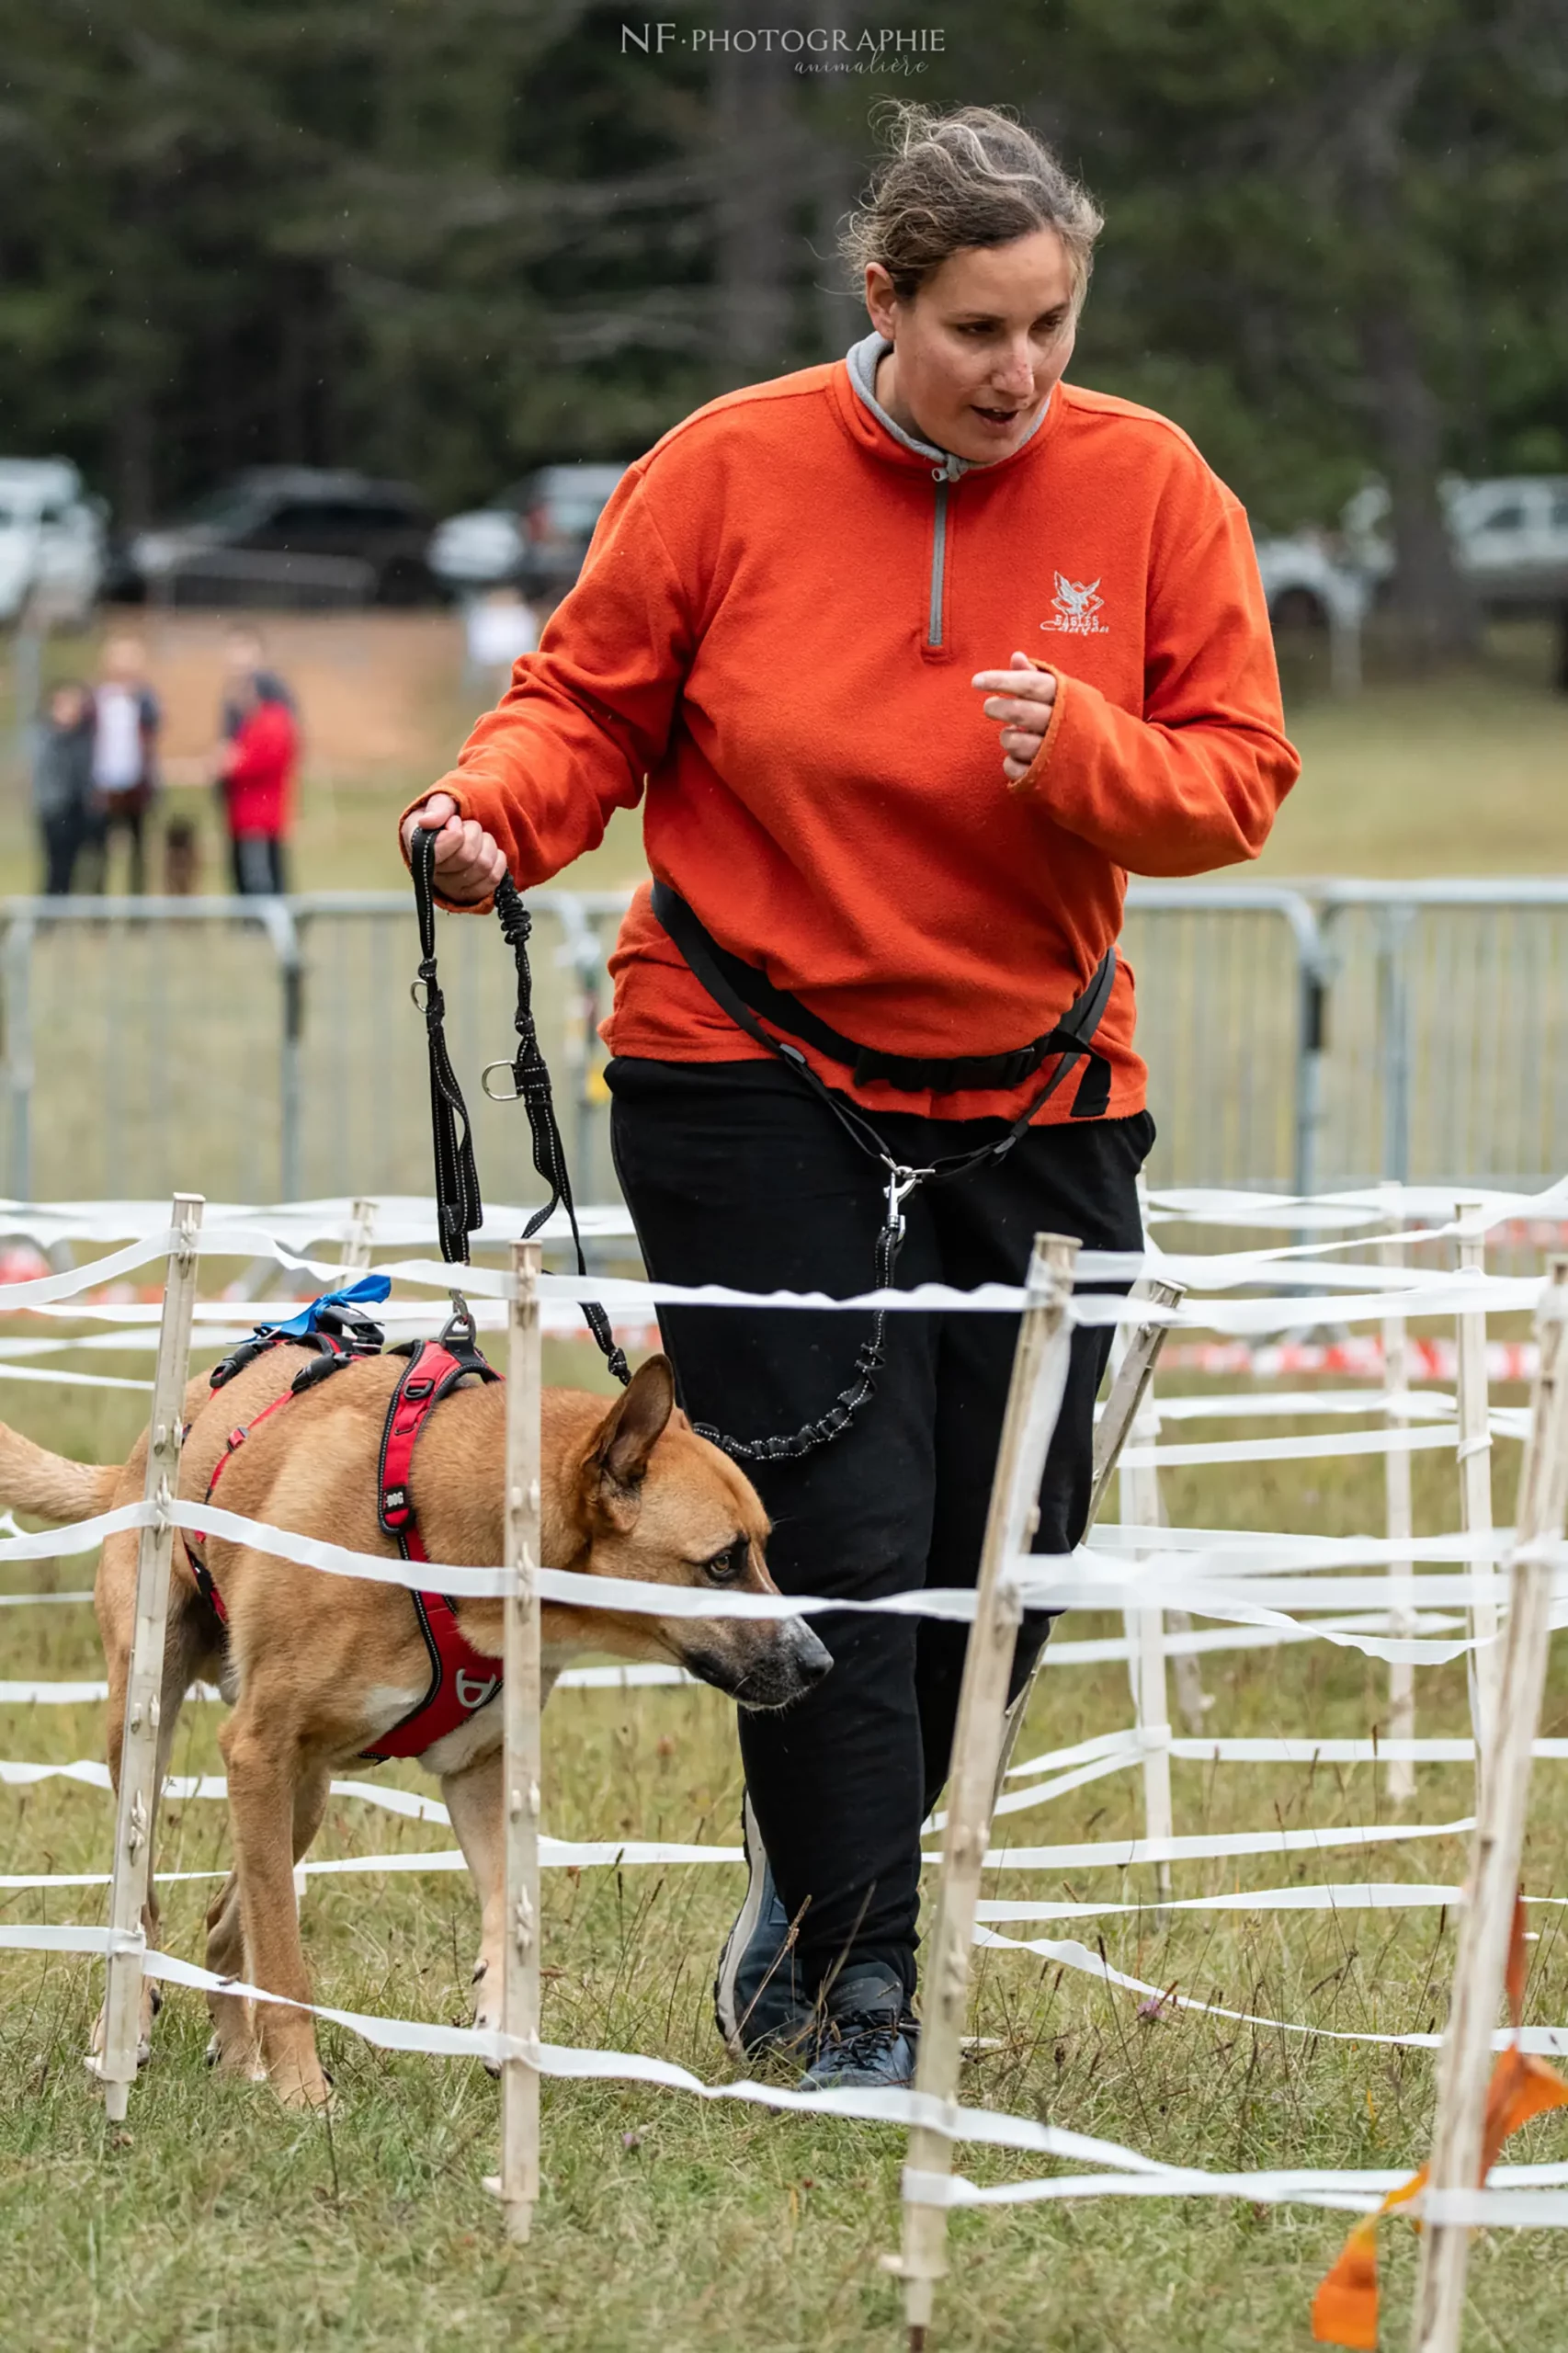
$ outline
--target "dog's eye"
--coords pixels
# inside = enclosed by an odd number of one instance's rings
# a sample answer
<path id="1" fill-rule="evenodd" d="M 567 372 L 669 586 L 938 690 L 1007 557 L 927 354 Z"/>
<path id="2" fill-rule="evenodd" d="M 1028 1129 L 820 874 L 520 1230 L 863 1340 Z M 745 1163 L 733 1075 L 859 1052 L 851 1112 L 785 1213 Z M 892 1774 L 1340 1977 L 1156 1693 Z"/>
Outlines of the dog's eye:
<path id="1" fill-rule="evenodd" d="M 745 1574 L 749 1563 L 750 1545 L 747 1537 L 739 1536 L 727 1547 L 701 1564 L 703 1574 L 715 1585 L 727 1585 L 736 1583 Z"/>

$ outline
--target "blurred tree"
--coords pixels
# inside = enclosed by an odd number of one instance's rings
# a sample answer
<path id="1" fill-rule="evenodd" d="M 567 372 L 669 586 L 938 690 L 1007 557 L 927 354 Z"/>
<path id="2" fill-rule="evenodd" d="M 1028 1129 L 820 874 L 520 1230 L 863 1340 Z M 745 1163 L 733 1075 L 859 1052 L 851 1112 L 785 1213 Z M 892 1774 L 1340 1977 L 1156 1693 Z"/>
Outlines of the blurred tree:
<path id="1" fill-rule="evenodd" d="M 946 35 L 920 74 L 803 73 L 777 48 L 736 49 L 736 32 L 809 23 L 858 34 L 861 0 L 698 0 L 666 42 L 595 0 L 0 0 L 0 393 L 12 447 L 74 453 L 131 521 L 244 462 L 290 459 L 357 464 L 415 478 L 439 503 L 467 503 L 545 459 L 627 453 L 716 391 L 843 349 L 863 316 L 831 250 L 837 221 L 864 178 L 879 97 L 1006 100 L 1053 135 L 1104 202 L 1109 221 L 1074 373 L 1159 407 L 1186 426 L 1266 527 L 1327 521 L 1369 469 L 1391 484 L 1401 615 L 1422 642 L 1462 645 L 1474 622 L 1439 529 L 1439 473 L 1568 467 L 1568 273 L 1564 269 L 1568 0 L 997 0 L 949 24 L 943 0 L 902 0 L 895 19 Z"/>
<path id="2" fill-rule="evenodd" d="M 1416 642 L 1449 651 L 1472 642 L 1477 619 L 1442 529 L 1437 483 L 1449 467 L 1480 472 L 1568 458 L 1568 315 L 1562 104 L 1568 92 L 1568 10 L 1557 0 L 1197 0 L 1153 13 L 1138 0 L 1062 0 L 1043 37 L 1032 0 L 1000 0 L 986 20 L 999 74 L 1028 66 L 1019 105 L 1054 136 L 1105 203 L 1108 224 L 1074 371 L 1083 379 L 1149 402 L 1185 424 L 1262 523 L 1282 529 L 1329 519 L 1360 477 L 1381 471 L 1392 491 L 1395 612 Z M 983 79 L 969 40 L 961 66 L 966 86 Z"/>

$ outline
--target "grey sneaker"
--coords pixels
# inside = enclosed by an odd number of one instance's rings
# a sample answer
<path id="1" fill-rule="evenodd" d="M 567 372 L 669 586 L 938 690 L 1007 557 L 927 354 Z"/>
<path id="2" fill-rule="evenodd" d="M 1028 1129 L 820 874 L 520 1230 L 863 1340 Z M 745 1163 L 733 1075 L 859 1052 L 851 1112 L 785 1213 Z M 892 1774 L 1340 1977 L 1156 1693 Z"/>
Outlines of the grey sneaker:
<path id="1" fill-rule="evenodd" d="M 790 1919 L 779 1899 L 748 1795 L 743 1808 L 743 1835 L 749 1873 L 746 1895 L 721 1953 L 714 1985 L 714 2017 L 727 2048 L 736 2060 L 764 2049 L 788 2048 L 804 2040 L 812 2026 L 812 2007 L 801 1984 L 795 1965 Z"/>
<path id="2" fill-rule="evenodd" d="M 829 1986 L 813 2036 L 811 2060 L 799 2086 L 803 2091 L 851 2088 L 905 2087 L 914 2083 L 919 2029 L 910 2013 L 902 1983 L 885 1967 L 873 1964 L 844 1972 Z"/>

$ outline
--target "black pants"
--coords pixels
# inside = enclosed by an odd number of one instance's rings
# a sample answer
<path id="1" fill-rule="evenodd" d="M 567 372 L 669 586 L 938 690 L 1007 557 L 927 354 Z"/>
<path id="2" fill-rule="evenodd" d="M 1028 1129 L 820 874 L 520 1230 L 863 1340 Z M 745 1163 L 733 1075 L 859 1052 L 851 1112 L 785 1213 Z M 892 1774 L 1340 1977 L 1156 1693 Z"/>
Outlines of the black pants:
<path id="1" fill-rule="evenodd" d="M 232 834 L 230 839 L 232 880 L 236 895 L 283 895 L 285 892 L 283 845 L 278 837 L 251 834 Z"/>
<path id="2" fill-rule="evenodd" d="M 126 792 L 107 797 L 92 843 L 100 862 L 97 887 L 100 892 L 108 889 L 109 862 L 116 835 L 123 833 L 128 842 L 127 893 L 141 896 L 145 889 L 144 824 L 150 798 L 143 788 L 132 788 Z"/>
<path id="3" fill-rule="evenodd" d="M 800 1925 L 797 1959 L 811 1986 L 846 1959 L 892 1966 L 914 1992 L 921 1826 L 947 1776 L 967 1633 L 938 1621 L 845 1615 L 816 1621 L 835 1665 L 818 1690 L 785 1712 L 739 1716 L 746 1781 L 784 1905 Z M 849 1294 L 870 1288 L 882 1203 L 881 1171 L 786 1068 L 758 1062 L 697 1065 L 618 1058 L 608 1065 L 615 1162 L 653 1279 Z M 774 1523 L 768 1563 L 780 1589 L 864 1599 L 909 1589 L 975 1584 L 1017 1331 L 1015 1317 L 964 1312 L 888 1317 L 887 1362 L 873 1398 L 846 1435 L 799 1461 L 748 1467 Z M 1032 1129 L 1003 1163 L 947 1186 L 925 1186 L 910 1199 L 898 1283 L 1021 1281 L 1037 1231 L 1076 1235 L 1087 1248 L 1136 1249 L 1142 1241 L 1135 1180 L 1154 1135 L 1149 1115 Z M 665 1309 L 660 1322 L 687 1412 L 744 1439 L 793 1431 L 818 1417 L 848 1381 L 868 1320 L 838 1313 Z M 1103 1328 L 1075 1333 L 1068 1388 L 1045 1472 L 1036 1551 L 1066 1551 L 1083 1533 L 1090 1494 L 1094 1404 L 1111 1336 Z M 914 1165 L 1001 1133 L 999 1121 L 951 1122 L 892 1113 L 875 1123 L 901 1159 Z M 1049 1620 L 1027 1620 L 1014 1673 L 1017 1688 L 1038 1654 Z"/>
<path id="4" fill-rule="evenodd" d="M 83 837 L 82 819 L 76 811 L 70 810 L 42 817 L 40 826 L 44 860 L 42 889 L 44 895 L 66 895 L 72 892 L 75 867 Z"/>

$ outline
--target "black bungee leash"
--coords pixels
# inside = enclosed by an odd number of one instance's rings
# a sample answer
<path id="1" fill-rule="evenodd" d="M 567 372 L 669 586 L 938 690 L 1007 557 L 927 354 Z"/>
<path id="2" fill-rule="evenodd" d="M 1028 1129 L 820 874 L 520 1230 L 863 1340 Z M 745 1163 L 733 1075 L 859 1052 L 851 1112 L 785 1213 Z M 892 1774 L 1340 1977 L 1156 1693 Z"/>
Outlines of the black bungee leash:
<path id="1" fill-rule="evenodd" d="M 880 1164 L 885 1176 L 884 1213 L 873 1251 L 873 1290 L 891 1290 L 906 1230 L 903 1203 L 925 1183 L 949 1183 L 1007 1157 L 1042 1108 L 1085 1054 L 1110 995 L 1116 971 L 1115 950 L 1109 950 L 1082 996 L 1048 1041 L 1060 1055 L 1056 1069 L 1001 1136 L 968 1152 L 942 1155 L 925 1166 L 902 1164 L 862 1112 L 823 1082 L 797 1046 L 766 1030 L 709 952 L 707 935 L 676 894 L 655 888 L 654 911 L 697 978 L 733 1022 L 790 1068 L 825 1107 L 857 1147 Z M 429 1057 L 438 1232 L 444 1259 L 468 1263 L 470 1236 L 483 1221 L 467 1111 L 447 1051 L 435 951 L 434 830 L 420 827 L 414 835 L 411 861 L 423 958 L 412 995 L 425 1014 Z M 495 912 L 517 968 L 517 1053 L 485 1066 L 481 1084 L 492 1100 L 523 1100 L 530 1126 L 535 1168 L 551 1197 L 529 1222 L 523 1238 L 531 1238 L 559 1204 L 567 1213 L 580 1277 L 587 1272 L 547 1066 L 539 1046 L 531 1004 L 530 915 L 508 875 L 494 892 Z M 740 1439 L 698 1421 L 694 1430 L 742 1463 L 797 1461 L 841 1437 L 869 1403 L 885 1359 L 886 1309 L 877 1308 L 869 1335 L 856 1354 L 853 1378 L 819 1418 L 787 1436 Z M 584 1300 L 582 1312 L 610 1370 L 623 1384 L 631 1375 L 602 1305 Z M 504 1068 L 512 1072 L 512 1089 L 502 1095 L 490 1086 L 491 1073 Z"/>
<path id="2" fill-rule="evenodd" d="M 410 857 L 422 957 L 411 995 L 425 1017 L 429 1068 L 437 1231 L 444 1261 L 469 1264 L 472 1234 L 483 1226 L 483 1213 L 468 1113 L 448 1051 L 444 1029 L 445 1002 L 438 983 L 435 941 L 434 863 L 437 831 L 421 826 L 414 833 Z M 534 1167 L 549 1189 L 549 1198 L 528 1221 L 521 1239 L 531 1239 L 559 1206 L 565 1211 L 581 1278 L 587 1268 L 547 1065 L 540 1049 L 531 1002 L 531 973 L 528 952 L 532 917 L 508 875 L 494 892 L 495 913 L 517 965 L 516 1053 L 486 1065 L 480 1080 L 486 1095 L 495 1101 L 522 1100 L 529 1123 Z M 625 1386 L 631 1378 L 626 1357 L 614 1339 L 608 1317 L 599 1302 L 583 1300 L 580 1303 L 591 1334 L 614 1377 Z M 490 1084 L 493 1072 L 510 1070 L 512 1087 L 503 1094 Z"/>

